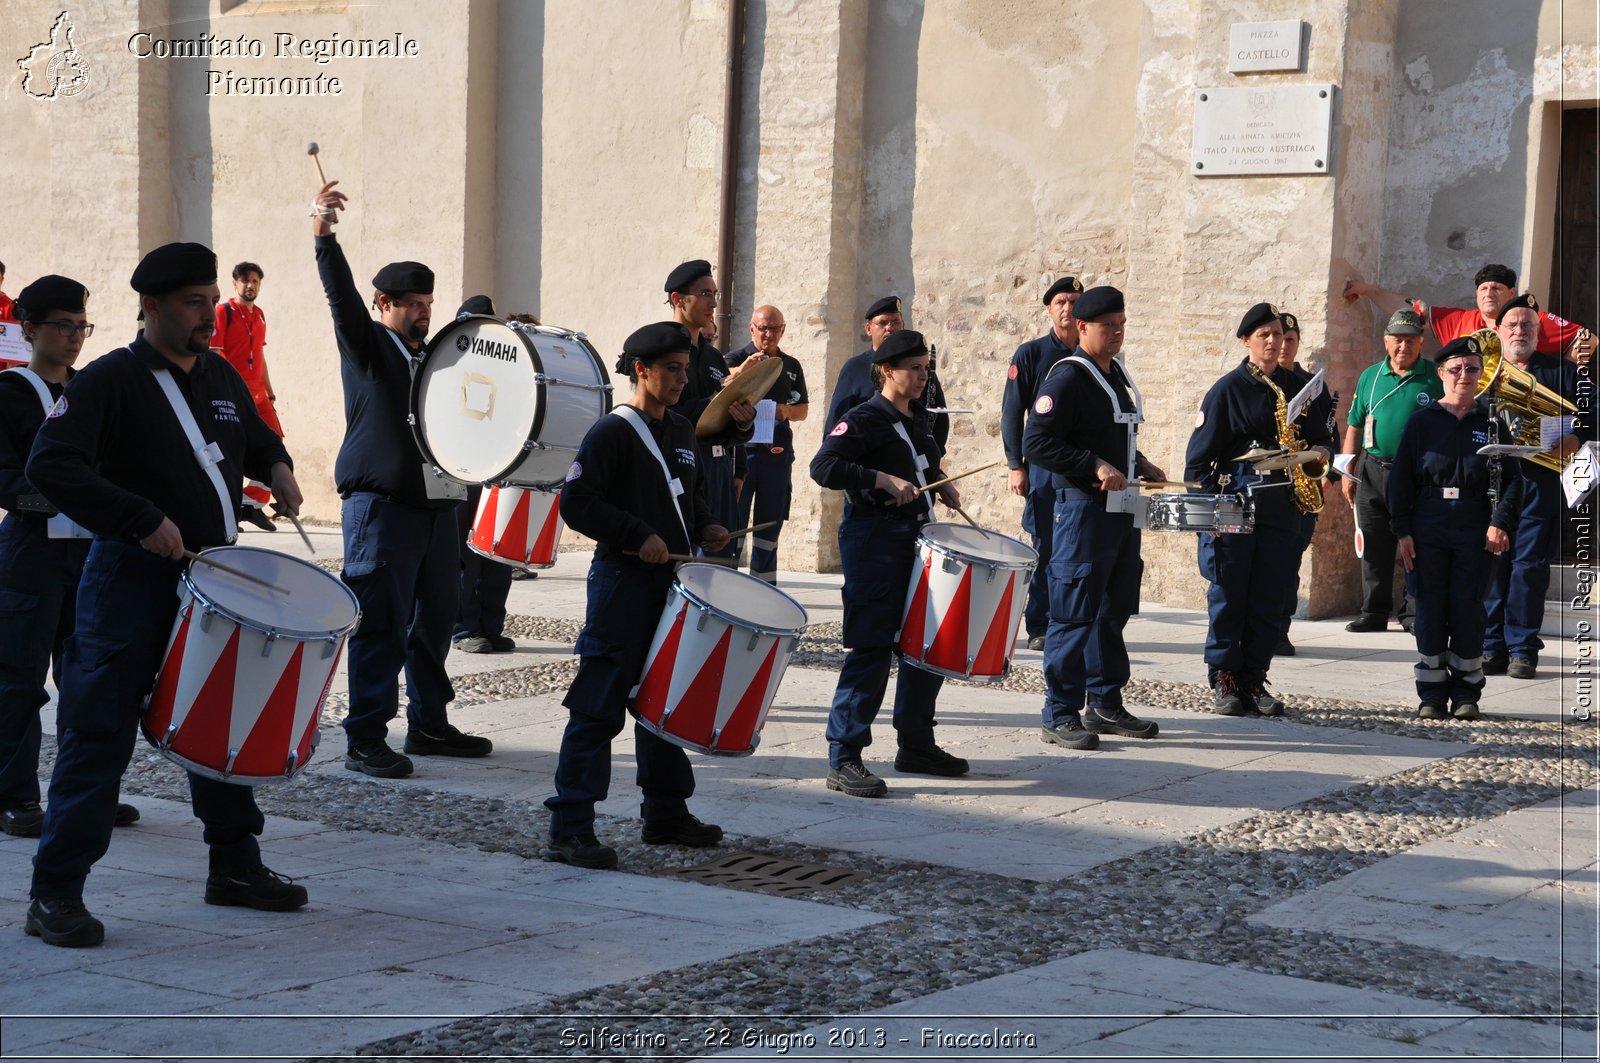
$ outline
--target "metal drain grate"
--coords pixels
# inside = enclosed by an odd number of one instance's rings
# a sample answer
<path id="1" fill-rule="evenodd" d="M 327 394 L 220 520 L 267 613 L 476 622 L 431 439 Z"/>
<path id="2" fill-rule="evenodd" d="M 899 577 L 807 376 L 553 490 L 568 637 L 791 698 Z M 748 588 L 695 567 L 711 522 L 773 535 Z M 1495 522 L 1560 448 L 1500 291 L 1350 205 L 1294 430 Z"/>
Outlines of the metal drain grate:
<path id="1" fill-rule="evenodd" d="M 727 855 L 705 864 L 678 870 L 677 875 L 707 883 L 783 896 L 798 896 L 864 880 L 865 876 L 858 872 L 821 865 L 803 863 L 762 854 L 741 852 Z"/>

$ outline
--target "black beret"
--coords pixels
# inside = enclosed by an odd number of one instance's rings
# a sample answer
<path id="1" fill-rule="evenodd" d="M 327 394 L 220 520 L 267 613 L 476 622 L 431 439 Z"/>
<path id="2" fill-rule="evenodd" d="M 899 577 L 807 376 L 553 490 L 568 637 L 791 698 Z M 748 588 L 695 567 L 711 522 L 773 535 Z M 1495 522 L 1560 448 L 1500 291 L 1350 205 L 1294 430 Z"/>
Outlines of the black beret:
<path id="1" fill-rule="evenodd" d="M 1499 283 L 1508 288 L 1516 288 L 1517 276 L 1515 271 L 1502 264 L 1491 263 L 1484 266 L 1476 273 L 1474 280 L 1474 288 L 1490 281 Z"/>
<path id="2" fill-rule="evenodd" d="M 63 311 L 71 313 L 84 313 L 89 291 L 79 282 L 60 275 L 47 275 L 37 279 L 23 289 L 14 300 L 19 320 L 30 321 L 38 320 L 51 311 Z"/>
<path id="3" fill-rule="evenodd" d="M 1524 293 L 1504 303 L 1498 312 L 1495 322 L 1497 326 L 1501 324 L 1508 312 L 1514 309 L 1525 308 L 1538 312 L 1540 309 L 1535 298 L 1532 293 Z"/>
<path id="4" fill-rule="evenodd" d="M 1440 348 L 1434 356 L 1434 361 L 1441 365 L 1454 358 L 1471 356 L 1483 358 L 1486 352 L 1476 335 L 1469 335 L 1458 338 Z"/>
<path id="5" fill-rule="evenodd" d="M 1270 303 L 1263 302 L 1254 305 L 1246 312 L 1239 325 L 1236 334 L 1238 338 L 1248 337 L 1258 329 L 1281 317 L 1277 307 Z"/>
<path id="6" fill-rule="evenodd" d="M 879 365 L 902 358 L 928 353 L 923 335 L 918 331 L 902 329 L 888 336 L 873 354 L 872 362 Z"/>
<path id="7" fill-rule="evenodd" d="M 712 266 L 707 260 L 699 259 L 686 261 L 677 266 L 669 273 L 664 286 L 664 291 L 669 294 L 686 292 L 693 283 L 703 277 L 712 276 Z"/>
<path id="8" fill-rule="evenodd" d="M 888 314 L 902 314 L 900 299 L 896 296 L 887 296 L 873 303 L 867 310 L 863 320 L 869 321 L 878 316 Z"/>
<path id="9" fill-rule="evenodd" d="M 1068 276 L 1057 279 L 1045 292 L 1042 299 L 1043 305 L 1048 306 L 1057 295 L 1064 292 L 1071 293 L 1082 293 L 1084 289 L 1081 282 L 1074 277 Z"/>
<path id="10" fill-rule="evenodd" d="M 491 297 L 482 294 L 472 296 L 465 300 L 458 309 L 456 316 L 471 315 L 480 315 L 497 316 L 495 308 Z"/>
<path id="11" fill-rule="evenodd" d="M 1095 319 L 1103 315 L 1123 312 L 1125 308 L 1124 293 L 1112 286 L 1097 286 L 1084 292 L 1073 305 L 1072 316 L 1076 319 L 1082 321 Z"/>
<path id="12" fill-rule="evenodd" d="M 142 258 L 130 278 L 130 286 L 141 295 L 162 295 L 185 287 L 213 284 L 217 279 L 216 256 L 212 250 L 198 243 L 169 243 L 151 251 Z"/>
<path id="13" fill-rule="evenodd" d="M 1297 333 L 1301 332 L 1298 320 L 1294 314 L 1285 311 L 1279 314 L 1283 329 L 1286 333 L 1293 331 Z"/>
<path id="14" fill-rule="evenodd" d="M 392 297 L 409 293 L 429 295 L 433 294 L 435 279 L 433 271 L 423 264 L 413 261 L 400 261 L 390 263 L 379 270 L 372 280 L 374 288 Z"/>
<path id="15" fill-rule="evenodd" d="M 650 365 L 659 359 L 672 354 L 692 352 L 694 345 L 686 328 L 677 322 L 667 321 L 643 326 L 628 336 L 623 345 L 623 351 L 616 365 L 617 372 L 631 374 L 635 360 Z"/>

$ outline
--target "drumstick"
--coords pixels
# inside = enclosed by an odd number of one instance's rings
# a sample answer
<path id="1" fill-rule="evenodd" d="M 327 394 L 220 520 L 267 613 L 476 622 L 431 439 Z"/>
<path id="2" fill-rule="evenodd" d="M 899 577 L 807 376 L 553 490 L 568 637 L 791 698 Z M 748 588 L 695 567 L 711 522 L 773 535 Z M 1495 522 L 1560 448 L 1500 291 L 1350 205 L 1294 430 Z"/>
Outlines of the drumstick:
<path id="1" fill-rule="evenodd" d="M 289 519 L 299 534 L 311 555 L 315 557 L 316 553 L 313 544 L 300 521 L 294 513 L 284 510 L 281 514 Z"/>
<path id="2" fill-rule="evenodd" d="M 1164 480 L 1138 480 L 1136 486 L 1141 489 L 1170 488 L 1181 488 L 1191 490 L 1196 490 L 1202 486 L 1198 483 L 1192 483 Z"/>
<path id="3" fill-rule="evenodd" d="M 990 533 L 980 526 L 967 514 L 965 510 L 958 506 L 950 506 L 975 529 L 979 531 L 985 538 L 991 538 Z"/>
<path id="4" fill-rule="evenodd" d="M 318 173 L 320 185 L 326 186 L 327 181 L 320 165 L 319 154 L 319 145 L 314 141 L 307 143 L 306 150 L 307 154 L 312 157 Z"/>
<path id="5" fill-rule="evenodd" d="M 917 495 L 932 490 L 955 481 L 995 467 L 1002 463 L 996 461 L 988 464 L 926 485 L 917 489 Z"/>
<path id="6" fill-rule="evenodd" d="M 781 522 L 775 521 L 770 521 L 750 526 L 746 528 L 728 533 L 727 538 L 730 540 L 777 526 Z"/>
<path id="7" fill-rule="evenodd" d="M 739 563 L 736 559 L 728 558 L 704 557 L 673 553 L 667 553 L 665 560 L 673 562 L 701 563 L 714 564 L 732 567 L 737 567 Z M 640 556 L 640 551 L 626 550 L 622 552 L 631 556 Z"/>
<path id="8" fill-rule="evenodd" d="M 287 596 L 291 592 L 244 571 L 193 551 L 185 550 L 184 557 L 191 561 L 203 563 L 243 580 L 259 585 L 267 589 Z"/>

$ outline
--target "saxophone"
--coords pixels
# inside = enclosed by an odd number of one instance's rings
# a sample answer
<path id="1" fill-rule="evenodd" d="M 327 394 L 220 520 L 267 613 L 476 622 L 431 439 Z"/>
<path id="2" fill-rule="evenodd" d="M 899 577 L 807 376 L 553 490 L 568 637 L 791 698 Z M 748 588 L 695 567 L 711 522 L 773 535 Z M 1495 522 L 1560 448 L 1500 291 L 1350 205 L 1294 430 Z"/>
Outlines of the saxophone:
<path id="1" fill-rule="evenodd" d="M 1306 465 L 1292 464 L 1288 467 L 1294 504 L 1301 513 L 1320 513 L 1323 507 L 1323 497 L 1319 480 L 1326 475 L 1326 463 L 1314 462 Z M 1299 433 L 1298 428 L 1287 420 L 1288 402 L 1281 388 L 1253 362 L 1247 362 L 1249 371 L 1270 387 L 1276 396 L 1275 420 L 1279 447 L 1291 454 L 1302 452 L 1307 448 Z"/>

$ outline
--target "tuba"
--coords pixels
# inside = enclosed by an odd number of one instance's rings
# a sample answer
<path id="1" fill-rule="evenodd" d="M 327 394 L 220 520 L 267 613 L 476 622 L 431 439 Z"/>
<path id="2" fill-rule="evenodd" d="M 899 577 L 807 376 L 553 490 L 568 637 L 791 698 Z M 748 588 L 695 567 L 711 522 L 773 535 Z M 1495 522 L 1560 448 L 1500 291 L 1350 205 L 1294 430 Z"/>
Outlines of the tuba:
<path id="1" fill-rule="evenodd" d="M 1539 382 L 1527 371 L 1516 366 L 1503 356 L 1499 335 L 1493 329 L 1483 329 L 1470 334 L 1481 350 L 1484 368 L 1474 397 L 1490 399 L 1498 412 L 1502 409 L 1511 413 L 1514 430 L 1513 445 L 1536 447 L 1540 445 L 1540 418 L 1575 413 L 1576 406 Z M 1557 472 L 1564 471 L 1565 461 L 1553 452 L 1543 451 L 1523 459 Z"/>
<path id="2" fill-rule="evenodd" d="M 1293 501 L 1299 512 L 1310 514 L 1319 513 L 1323 508 L 1322 488 L 1319 481 L 1327 475 L 1327 464 L 1318 460 L 1301 464 L 1290 464 L 1288 468 Z M 1279 446 L 1290 455 L 1306 451 L 1306 443 L 1301 439 L 1297 426 L 1287 421 L 1288 402 L 1281 388 L 1253 362 L 1247 361 L 1248 370 L 1269 386 L 1276 396 L 1275 419 Z"/>

